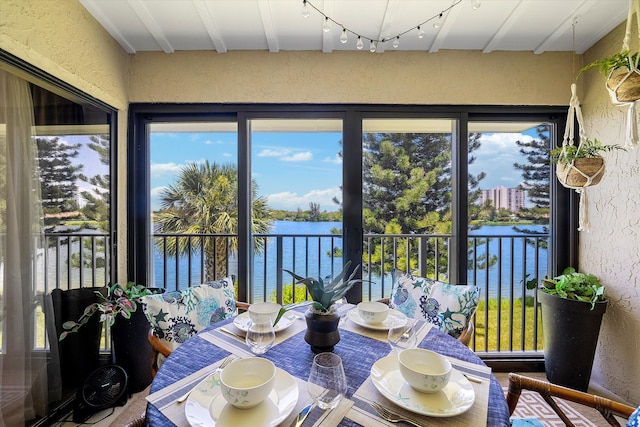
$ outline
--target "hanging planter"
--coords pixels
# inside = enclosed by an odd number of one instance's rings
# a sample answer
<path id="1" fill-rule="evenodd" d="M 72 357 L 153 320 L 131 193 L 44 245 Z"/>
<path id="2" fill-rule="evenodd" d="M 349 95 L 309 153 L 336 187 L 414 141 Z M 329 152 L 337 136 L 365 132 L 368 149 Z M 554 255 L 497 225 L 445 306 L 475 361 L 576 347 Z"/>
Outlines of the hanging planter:
<path id="1" fill-rule="evenodd" d="M 587 138 L 581 141 L 579 145 L 565 144 L 552 150 L 550 154 L 552 162 L 557 163 L 556 170 L 558 180 L 566 187 L 574 189 L 587 187 L 598 184 L 604 174 L 604 160 L 600 154 L 604 152 L 608 152 L 617 149 L 625 150 L 617 145 L 603 145 L 596 139 L 592 140 Z"/>
<path id="2" fill-rule="evenodd" d="M 606 78 L 606 88 L 614 105 L 628 108 L 625 118 L 626 124 L 625 146 L 637 145 L 640 140 L 637 123 L 636 112 L 636 102 L 640 100 L 640 52 L 630 50 L 629 43 L 633 16 L 635 13 L 638 32 L 640 36 L 640 0 L 633 0 L 630 5 L 626 25 L 626 31 L 621 52 L 592 62 L 583 67 L 578 75 L 592 68 L 597 68 Z"/>
<path id="3" fill-rule="evenodd" d="M 599 183 L 604 173 L 604 162 L 601 153 L 623 148 L 617 145 L 603 145 L 596 139 L 591 140 L 585 136 L 582 113 L 574 82 L 571 86 L 571 96 L 568 116 L 562 145 L 551 150 L 550 155 L 551 162 L 557 163 L 556 170 L 557 178 L 564 187 L 573 189 L 580 195 L 579 212 L 579 224 L 578 231 L 589 230 L 587 214 L 586 188 Z M 575 121 L 578 126 L 580 139 L 578 145 L 574 144 Z"/>

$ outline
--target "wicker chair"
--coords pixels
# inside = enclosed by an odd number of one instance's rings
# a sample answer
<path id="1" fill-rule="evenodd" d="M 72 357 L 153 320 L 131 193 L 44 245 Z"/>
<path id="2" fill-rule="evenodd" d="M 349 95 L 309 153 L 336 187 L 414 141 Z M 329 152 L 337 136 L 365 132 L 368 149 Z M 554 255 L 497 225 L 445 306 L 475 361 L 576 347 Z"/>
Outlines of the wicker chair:
<path id="1" fill-rule="evenodd" d="M 507 401 L 510 413 L 513 414 L 517 405 L 522 389 L 538 392 L 565 424 L 567 426 L 574 426 L 567 416 L 557 404 L 553 398 L 556 397 L 597 409 L 611 426 L 620 426 L 614 415 L 620 416 L 625 419 L 629 418 L 636 408 L 595 395 L 552 384 L 548 382 L 528 377 L 513 373 L 509 373 L 509 388 L 507 394 Z"/>

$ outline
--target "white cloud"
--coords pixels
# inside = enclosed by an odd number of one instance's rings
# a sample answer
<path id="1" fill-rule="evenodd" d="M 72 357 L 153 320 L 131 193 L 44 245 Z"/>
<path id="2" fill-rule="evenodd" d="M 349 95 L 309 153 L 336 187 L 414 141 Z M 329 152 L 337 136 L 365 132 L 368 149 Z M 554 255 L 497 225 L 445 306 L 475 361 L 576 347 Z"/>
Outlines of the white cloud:
<path id="1" fill-rule="evenodd" d="M 224 141 L 220 140 L 213 141 L 211 140 L 205 140 L 204 143 L 206 145 L 220 145 L 224 144 Z"/>
<path id="2" fill-rule="evenodd" d="M 336 164 L 340 165 L 344 162 L 342 162 L 342 158 L 336 153 L 335 158 L 327 157 L 324 159 L 323 158 L 323 162 L 328 163 Z"/>
<path id="3" fill-rule="evenodd" d="M 288 155 L 291 151 L 291 150 L 284 148 L 277 148 L 275 149 L 271 148 L 267 148 L 269 149 L 264 149 L 260 151 L 257 155 L 259 156 L 257 157 L 279 157 Z"/>
<path id="4" fill-rule="evenodd" d="M 313 155 L 311 152 L 307 151 L 308 152 L 301 152 L 293 154 L 289 156 L 282 157 L 281 159 L 282 161 L 291 162 L 296 162 L 309 161 L 313 159 Z"/>
<path id="5" fill-rule="evenodd" d="M 161 177 L 167 175 L 174 175 L 179 172 L 183 165 L 170 162 L 168 163 L 155 163 L 151 164 L 150 169 L 150 173 L 151 177 L 156 178 Z"/>
<path id="6" fill-rule="evenodd" d="M 269 207 L 273 209 L 278 209 L 294 211 L 299 208 L 303 210 L 308 210 L 310 202 L 319 203 L 321 211 L 336 211 L 340 207 L 333 202 L 334 197 L 341 199 L 341 191 L 339 187 L 332 187 L 332 188 L 312 190 L 303 195 L 293 192 L 284 192 L 267 195 L 268 203 Z"/>

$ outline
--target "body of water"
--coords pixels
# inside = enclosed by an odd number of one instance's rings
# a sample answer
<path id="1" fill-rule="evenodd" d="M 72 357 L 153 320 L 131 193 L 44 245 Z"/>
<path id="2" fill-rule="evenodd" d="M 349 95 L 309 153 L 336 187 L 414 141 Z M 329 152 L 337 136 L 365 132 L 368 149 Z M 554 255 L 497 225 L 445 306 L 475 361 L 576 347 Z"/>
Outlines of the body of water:
<path id="1" fill-rule="evenodd" d="M 337 248 L 342 249 L 342 239 L 340 235 L 329 237 L 322 237 L 330 234 L 332 229 L 341 229 L 341 222 L 308 222 L 274 221 L 272 232 L 265 236 L 267 242 L 263 251 L 254 255 L 254 293 L 256 300 L 272 294 L 276 288 L 278 272 L 278 246 L 282 251 L 282 268 L 290 270 L 304 277 L 321 277 L 332 276 L 342 269 L 342 257 L 331 257 L 332 249 Z M 488 250 L 489 257 L 493 260 L 488 269 L 474 269 L 472 263 L 468 272 L 468 283 L 476 283 L 481 289 L 482 297 L 511 296 L 518 298 L 525 294 L 523 281 L 527 274 L 531 277 L 544 277 L 547 270 L 547 248 L 535 248 L 532 238 L 526 244 L 522 234 L 515 231 L 512 226 L 484 226 L 470 233 L 470 237 L 476 237 L 476 259 L 483 260 Z M 384 277 L 372 277 L 372 300 L 381 297 L 384 288 L 384 295 L 388 297 L 392 282 L 389 274 Z M 154 275 L 157 286 L 163 284 L 165 271 L 163 256 L 154 247 Z M 176 289 L 176 277 L 175 260 L 169 260 L 166 267 L 167 281 L 167 288 Z M 186 259 L 179 259 L 179 289 L 187 286 L 188 263 Z M 191 284 L 198 284 L 201 280 L 201 268 L 198 256 L 191 266 Z M 290 283 L 292 279 L 290 275 L 283 271 L 282 277 L 283 283 Z M 237 274 L 237 264 L 231 261 L 230 274 Z M 542 231 L 542 226 L 526 226 L 528 230 Z M 278 242 L 274 234 L 283 236 Z M 472 257 L 474 250 L 472 246 L 469 253 Z M 536 258 L 538 265 L 537 271 L 535 266 Z"/>

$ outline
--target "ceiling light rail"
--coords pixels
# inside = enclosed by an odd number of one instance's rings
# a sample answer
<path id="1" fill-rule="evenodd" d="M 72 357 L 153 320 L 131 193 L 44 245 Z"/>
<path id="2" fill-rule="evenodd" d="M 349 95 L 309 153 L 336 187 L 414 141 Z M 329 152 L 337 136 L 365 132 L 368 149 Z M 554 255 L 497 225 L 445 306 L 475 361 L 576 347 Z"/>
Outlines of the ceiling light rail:
<path id="1" fill-rule="evenodd" d="M 424 25 L 432 21 L 434 29 L 439 29 L 442 23 L 443 16 L 450 10 L 462 2 L 464 0 L 457 0 L 448 7 L 433 16 L 410 28 L 391 37 L 379 39 L 375 37 L 369 37 L 352 30 L 323 12 L 308 0 L 303 0 L 302 12 L 302 16 L 307 19 L 310 15 L 310 9 L 313 9 L 323 17 L 323 24 L 322 28 L 323 32 L 329 32 L 331 28 L 330 22 L 342 28 L 340 39 L 341 44 L 347 43 L 348 39 L 348 32 L 357 37 L 357 42 L 356 47 L 360 50 L 364 47 L 363 39 L 368 39 L 370 43 L 370 51 L 375 54 L 378 44 L 393 41 L 392 46 L 398 49 L 400 42 L 400 37 L 414 30 L 418 32 L 417 36 L 421 39 L 425 37 Z M 481 4 L 481 0 L 472 0 L 472 9 L 477 10 Z"/>

